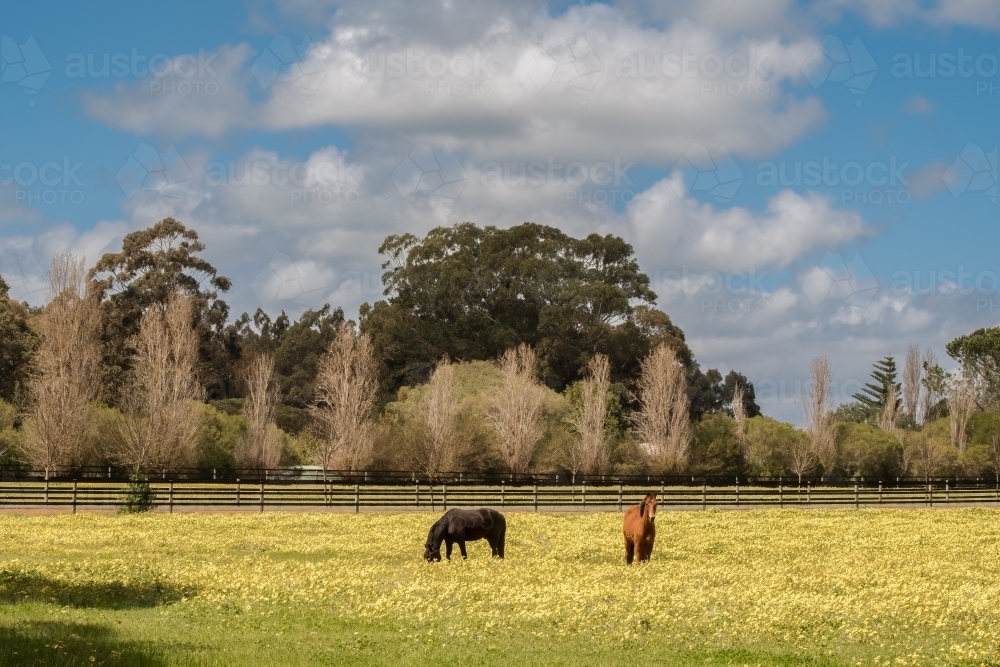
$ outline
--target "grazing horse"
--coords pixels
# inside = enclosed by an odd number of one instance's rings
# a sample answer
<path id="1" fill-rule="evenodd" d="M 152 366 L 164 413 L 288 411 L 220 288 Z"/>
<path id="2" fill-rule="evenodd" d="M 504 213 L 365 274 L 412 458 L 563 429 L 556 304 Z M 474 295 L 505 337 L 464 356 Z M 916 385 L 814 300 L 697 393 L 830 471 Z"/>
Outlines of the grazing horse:
<path id="1" fill-rule="evenodd" d="M 657 500 L 655 493 L 648 493 L 640 504 L 632 506 L 624 513 L 623 530 L 625 546 L 625 558 L 626 564 L 632 564 L 634 558 L 641 562 L 646 562 L 651 558 L 655 537 L 655 519 Z"/>
<path id="2" fill-rule="evenodd" d="M 450 560 L 453 545 L 457 542 L 463 559 L 467 558 L 466 541 L 473 541 L 485 538 L 489 544 L 494 557 L 504 558 L 504 549 L 506 526 L 504 515 L 494 510 L 485 508 L 474 510 L 453 509 L 446 512 L 430 529 L 425 547 L 424 558 L 429 562 L 442 560 L 440 550 L 442 541 L 446 543 L 446 558 Z"/>

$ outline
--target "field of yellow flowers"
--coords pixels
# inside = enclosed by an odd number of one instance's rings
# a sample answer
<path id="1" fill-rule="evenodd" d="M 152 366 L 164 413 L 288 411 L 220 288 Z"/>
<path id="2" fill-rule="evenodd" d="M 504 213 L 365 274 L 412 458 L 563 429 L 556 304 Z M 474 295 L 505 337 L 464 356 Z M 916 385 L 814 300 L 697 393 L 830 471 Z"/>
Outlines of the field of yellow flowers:
<path id="1" fill-rule="evenodd" d="M 491 560 L 486 542 L 470 543 L 469 560 L 427 565 L 420 559 L 427 531 L 437 514 L 201 514 L 0 516 L 0 664 L 175 665 L 447 664 L 950 665 L 1000 665 L 1000 511 L 986 509 L 829 511 L 659 512 L 657 545 L 648 566 L 623 566 L 619 514 L 553 515 L 509 512 L 506 561 Z"/>

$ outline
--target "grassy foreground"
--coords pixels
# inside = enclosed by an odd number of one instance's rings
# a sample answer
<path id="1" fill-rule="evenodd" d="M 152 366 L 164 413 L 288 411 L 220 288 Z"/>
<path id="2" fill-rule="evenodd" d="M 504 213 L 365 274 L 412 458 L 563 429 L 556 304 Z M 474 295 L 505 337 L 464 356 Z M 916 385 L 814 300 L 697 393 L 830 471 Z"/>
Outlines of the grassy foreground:
<path id="1" fill-rule="evenodd" d="M 421 561 L 422 546 L 435 514 L 205 514 L 0 516 L 0 665 L 307 665 L 492 664 L 825 665 L 1000 665 L 1000 510 L 969 510 L 846 511 L 659 512 L 657 545 L 650 565 L 628 568 L 621 563 L 620 514 L 562 515 L 508 514 L 507 561 L 491 561 L 485 541 L 470 544 L 470 560 L 430 565 Z"/>

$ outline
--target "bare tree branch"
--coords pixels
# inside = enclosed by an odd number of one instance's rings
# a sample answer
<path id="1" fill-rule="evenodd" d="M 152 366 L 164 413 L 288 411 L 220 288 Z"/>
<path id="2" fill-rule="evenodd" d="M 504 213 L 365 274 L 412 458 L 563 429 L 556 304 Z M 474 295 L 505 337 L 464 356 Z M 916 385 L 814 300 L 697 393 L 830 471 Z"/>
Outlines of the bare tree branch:
<path id="1" fill-rule="evenodd" d="M 95 294 L 86 278 L 83 258 L 67 255 L 55 255 L 52 261 L 49 277 L 51 300 L 39 318 L 41 341 L 34 359 L 33 370 L 28 383 L 28 417 L 25 422 L 24 454 L 32 465 L 44 471 L 46 478 L 60 467 L 80 463 L 90 442 L 93 429 L 93 403 L 100 394 L 100 351 L 98 342 L 100 314 Z"/>
<path id="2" fill-rule="evenodd" d="M 313 460 L 325 470 L 343 468 L 357 471 L 367 465 L 373 452 L 374 436 L 373 416 L 376 403 L 378 386 L 377 365 L 372 345 L 367 335 L 357 335 L 353 323 L 343 323 L 318 364 L 313 403 L 310 408 L 318 438 L 316 448 L 312 451 Z"/>
<path id="3" fill-rule="evenodd" d="M 683 470 L 689 458 L 691 431 L 689 416 L 690 401 L 687 395 L 687 386 L 684 368 L 673 349 L 664 344 L 659 346 L 643 360 L 638 385 L 641 408 L 635 419 L 638 436 L 644 441 L 643 448 L 653 467 L 664 472 Z"/>

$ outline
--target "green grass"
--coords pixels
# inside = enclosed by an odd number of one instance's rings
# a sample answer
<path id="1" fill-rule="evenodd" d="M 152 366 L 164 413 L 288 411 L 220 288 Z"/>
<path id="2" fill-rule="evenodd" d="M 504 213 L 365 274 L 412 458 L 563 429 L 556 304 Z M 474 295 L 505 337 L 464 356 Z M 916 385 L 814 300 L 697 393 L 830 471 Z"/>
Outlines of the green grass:
<path id="1" fill-rule="evenodd" d="M 628 569 L 620 563 L 620 514 L 557 515 L 508 513 L 508 560 L 491 563 L 483 543 L 470 544 L 470 561 L 427 565 L 419 557 L 426 531 L 436 514 L 336 515 L 332 514 L 0 516 L 0 665 L 522 665 L 952 665 L 1000 666 L 1000 511 L 980 510 L 851 511 L 660 512 L 653 563 Z"/>

